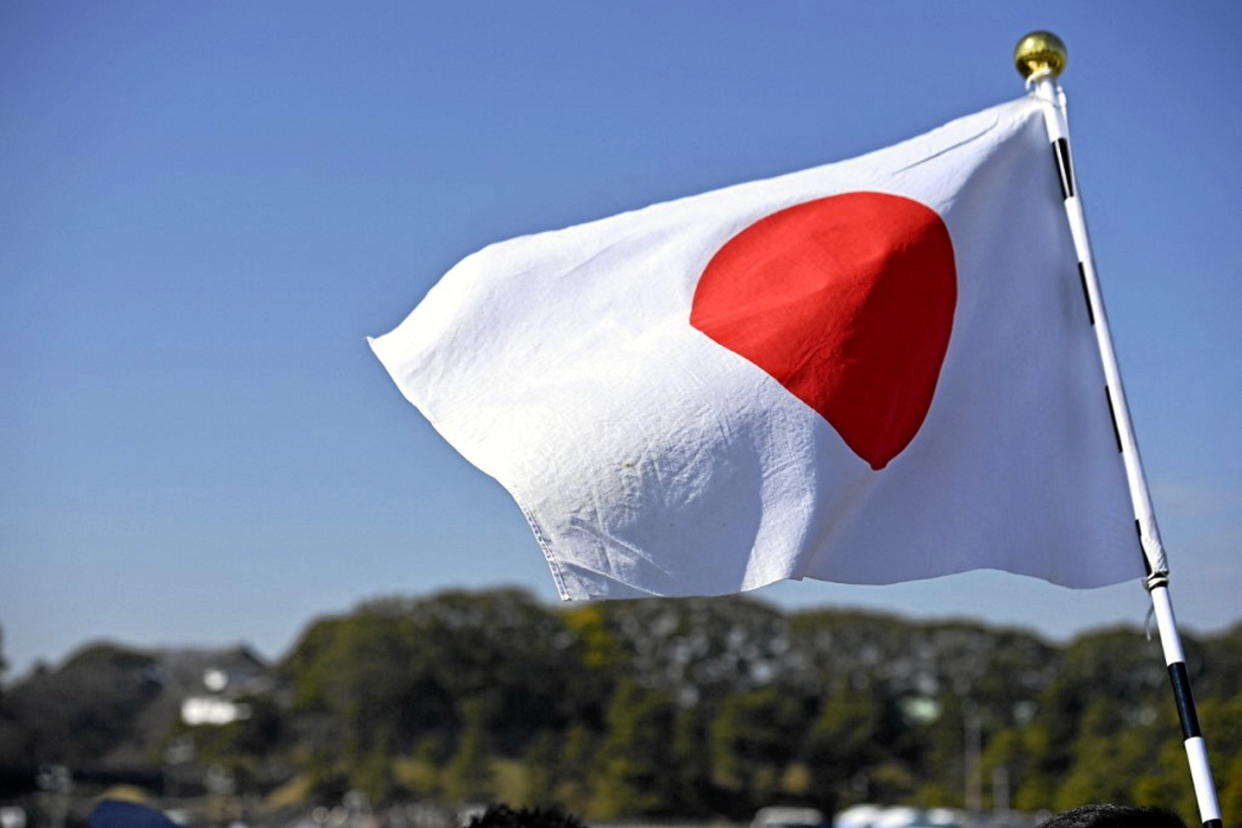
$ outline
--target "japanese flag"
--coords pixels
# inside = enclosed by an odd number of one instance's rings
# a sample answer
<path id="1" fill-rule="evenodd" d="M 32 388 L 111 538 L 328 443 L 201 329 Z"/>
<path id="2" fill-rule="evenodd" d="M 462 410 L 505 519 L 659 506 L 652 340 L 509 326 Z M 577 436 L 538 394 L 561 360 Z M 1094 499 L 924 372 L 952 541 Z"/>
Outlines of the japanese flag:
<path id="1" fill-rule="evenodd" d="M 563 598 L 722 594 L 794 577 L 876 585 L 991 567 L 1074 587 L 1099 586 L 1142 575 L 1142 562 L 1088 309 L 1038 101 L 1027 97 L 966 117 L 911 140 L 855 159 L 673 201 L 589 223 L 494 244 L 455 265 L 396 329 L 370 343 L 402 392 L 461 454 L 508 489 L 529 521 Z"/>

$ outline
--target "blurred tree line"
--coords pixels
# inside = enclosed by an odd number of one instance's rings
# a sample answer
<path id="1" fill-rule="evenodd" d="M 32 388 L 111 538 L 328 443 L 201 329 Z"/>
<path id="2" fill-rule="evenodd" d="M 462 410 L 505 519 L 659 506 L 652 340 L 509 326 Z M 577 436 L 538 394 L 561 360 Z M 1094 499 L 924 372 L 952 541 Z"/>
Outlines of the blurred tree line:
<path id="1" fill-rule="evenodd" d="M 1130 629 L 1097 630 L 1058 647 L 1026 632 L 959 622 L 920 623 L 882 614 L 837 610 L 784 612 L 744 597 L 595 603 L 563 609 L 546 607 L 517 589 L 369 601 L 348 615 L 315 620 L 257 691 L 240 698 L 249 716 L 227 724 L 189 726 L 177 719 L 151 673 L 156 656 L 111 645 L 88 646 L 55 671 L 44 667 L 0 692 L 0 763 L 175 761 L 228 768 L 240 787 L 288 799 L 332 801 L 351 787 L 366 791 L 374 802 L 416 797 L 456 803 L 502 799 L 515 805 L 557 803 L 593 819 L 626 817 L 745 818 L 768 803 L 805 803 L 832 811 L 856 802 L 963 806 L 971 774 L 981 780 L 981 806 L 1058 810 L 1093 801 L 1164 805 L 1194 824 L 1196 811 L 1159 644 Z M 1242 626 L 1212 637 L 1186 636 L 1188 660 L 1227 815 L 1242 808 Z"/>

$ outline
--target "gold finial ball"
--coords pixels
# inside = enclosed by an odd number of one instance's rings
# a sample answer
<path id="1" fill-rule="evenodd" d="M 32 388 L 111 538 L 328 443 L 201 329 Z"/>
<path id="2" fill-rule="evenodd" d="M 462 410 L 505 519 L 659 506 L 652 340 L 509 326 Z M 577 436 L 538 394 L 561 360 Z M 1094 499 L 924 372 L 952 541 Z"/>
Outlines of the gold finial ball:
<path id="1" fill-rule="evenodd" d="M 1026 79 L 1036 72 L 1045 69 L 1055 78 L 1064 70 L 1067 60 L 1067 50 L 1063 41 L 1056 35 L 1047 31 L 1033 31 L 1024 36 L 1015 47 L 1014 59 L 1017 70 Z"/>

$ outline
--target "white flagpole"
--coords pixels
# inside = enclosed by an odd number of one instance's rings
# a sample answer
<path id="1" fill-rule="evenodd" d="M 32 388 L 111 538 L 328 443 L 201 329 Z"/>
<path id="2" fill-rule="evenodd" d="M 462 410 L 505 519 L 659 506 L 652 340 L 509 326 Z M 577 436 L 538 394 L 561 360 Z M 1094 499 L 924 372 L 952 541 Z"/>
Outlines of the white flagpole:
<path id="1" fill-rule="evenodd" d="M 1122 455 L 1147 576 L 1144 583 L 1150 595 L 1176 702 L 1201 821 L 1206 828 L 1221 828 L 1222 820 L 1206 749 L 1198 721 L 1168 588 L 1168 567 L 1131 421 L 1093 260 L 1083 210 L 1072 163 L 1065 95 L 1056 79 L 1065 66 L 1067 51 L 1058 36 L 1043 31 L 1025 35 L 1015 50 L 1015 64 L 1042 105 L 1045 123 L 1059 175 L 1064 203 L 1076 253 L 1089 316 L 1095 332 L 1106 382 L 1103 394 L 1112 414 L 1118 448 Z"/>

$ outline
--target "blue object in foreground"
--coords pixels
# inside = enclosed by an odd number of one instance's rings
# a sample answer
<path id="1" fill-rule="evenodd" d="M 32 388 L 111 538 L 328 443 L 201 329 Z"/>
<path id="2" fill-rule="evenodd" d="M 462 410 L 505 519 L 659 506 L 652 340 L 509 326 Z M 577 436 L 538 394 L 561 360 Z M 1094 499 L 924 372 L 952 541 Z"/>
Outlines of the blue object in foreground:
<path id="1" fill-rule="evenodd" d="M 88 818 L 89 828 L 179 828 L 176 823 L 163 814 L 149 807 L 136 803 L 118 800 L 104 800 L 93 809 Z"/>

